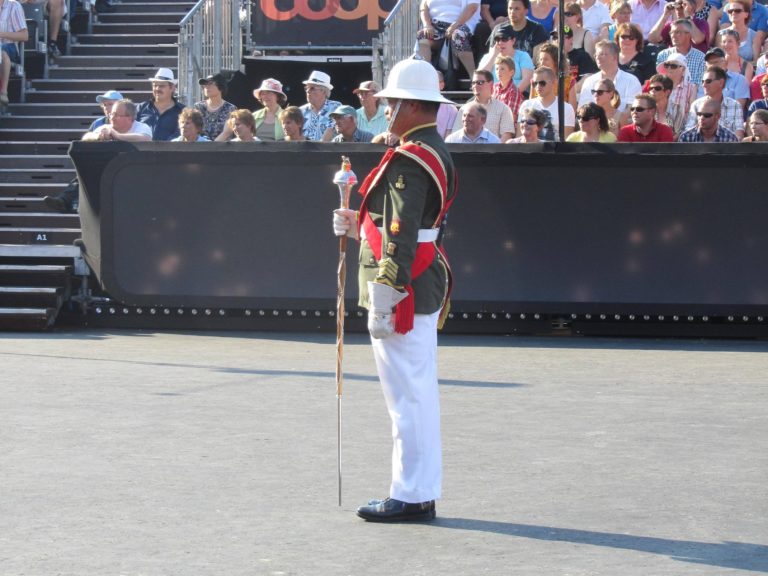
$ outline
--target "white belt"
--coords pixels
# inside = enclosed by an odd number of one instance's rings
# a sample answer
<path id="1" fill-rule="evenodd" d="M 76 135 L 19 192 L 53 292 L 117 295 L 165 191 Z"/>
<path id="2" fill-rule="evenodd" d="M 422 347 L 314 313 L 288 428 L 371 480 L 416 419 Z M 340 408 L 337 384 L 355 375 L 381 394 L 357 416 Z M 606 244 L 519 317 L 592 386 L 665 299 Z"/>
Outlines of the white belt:
<path id="1" fill-rule="evenodd" d="M 417 243 L 423 243 L 432 242 L 436 241 L 439 235 L 439 228 L 433 228 L 429 229 L 419 229 Z M 363 227 L 361 228 L 362 237 L 365 238 L 365 233 Z M 379 232 L 383 233 L 383 227 L 378 227 Z"/>

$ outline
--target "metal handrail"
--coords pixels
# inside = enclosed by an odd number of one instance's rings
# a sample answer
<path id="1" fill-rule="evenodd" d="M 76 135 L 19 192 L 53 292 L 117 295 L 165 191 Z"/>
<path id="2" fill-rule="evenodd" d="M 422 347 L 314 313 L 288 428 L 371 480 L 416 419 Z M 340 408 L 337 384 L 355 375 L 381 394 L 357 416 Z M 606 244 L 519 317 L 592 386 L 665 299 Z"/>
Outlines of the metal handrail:
<path id="1" fill-rule="evenodd" d="M 197 80 L 224 70 L 234 71 L 240 69 L 243 49 L 243 30 L 241 24 L 241 13 L 242 0 L 199 0 L 186 16 L 181 20 L 178 40 L 179 52 L 178 75 L 178 94 L 181 101 L 191 104 L 202 99 L 202 94 Z"/>
<path id="2" fill-rule="evenodd" d="M 420 0 L 399 0 L 385 20 L 382 32 L 372 41 L 372 68 L 373 78 L 382 85 L 391 68 L 398 62 L 409 57 L 414 53 L 417 33 L 419 28 L 419 12 Z"/>

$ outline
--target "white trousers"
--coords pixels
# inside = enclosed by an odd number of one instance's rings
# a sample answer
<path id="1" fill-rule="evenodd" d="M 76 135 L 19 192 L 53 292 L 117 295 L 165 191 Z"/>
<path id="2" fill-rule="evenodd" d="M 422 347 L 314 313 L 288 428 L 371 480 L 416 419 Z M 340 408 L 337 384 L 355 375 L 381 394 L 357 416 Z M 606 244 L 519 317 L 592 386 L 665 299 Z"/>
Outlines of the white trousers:
<path id="1" fill-rule="evenodd" d="M 418 503 L 437 499 L 441 497 L 442 467 L 439 397 L 437 375 L 437 325 L 439 312 L 430 315 L 416 314 L 414 320 L 414 329 L 404 335 L 395 334 L 385 339 L 371 339 L 379 376 L 392 424 L 392 434 L 393 438 L 391 498 L 411 503 Z"/>

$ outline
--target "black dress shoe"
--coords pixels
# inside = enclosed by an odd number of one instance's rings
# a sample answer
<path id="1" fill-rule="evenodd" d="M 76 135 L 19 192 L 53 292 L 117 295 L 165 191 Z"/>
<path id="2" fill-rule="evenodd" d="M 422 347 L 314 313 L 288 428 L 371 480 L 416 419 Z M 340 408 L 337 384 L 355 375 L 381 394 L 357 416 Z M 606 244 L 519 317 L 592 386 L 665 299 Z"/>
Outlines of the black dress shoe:
<path id="1" fill-rule="evenodd" d="M 419 503 L 408 503 L 391 498 L 387 498 L 383 500 L 371 500 L 368 505 L 358 508 L 357 515 L 365 520 L 373 522 L 395 522 L 418 521 L 429 521 L 435 518 L 436 514 L 435 509 L 435 502 L 431 501 Z"/>

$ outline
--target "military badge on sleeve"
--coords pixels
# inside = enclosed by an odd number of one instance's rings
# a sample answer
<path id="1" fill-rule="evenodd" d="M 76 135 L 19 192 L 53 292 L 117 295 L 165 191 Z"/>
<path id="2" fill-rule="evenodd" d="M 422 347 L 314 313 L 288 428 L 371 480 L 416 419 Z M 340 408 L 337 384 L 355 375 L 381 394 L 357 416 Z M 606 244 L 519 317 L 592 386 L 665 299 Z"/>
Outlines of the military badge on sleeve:
<path id="1" fill-rule="evenodd" d="M 389 229 L 391 235 L 396 236 L 400 233 L 400 223 L 399 219 L 393 219 L 391 222 Z"/>
<path id="2" fill-rule="evenodd" d="M 394 185 L 397 190 L 403 190 L 407 187 L 406 186 L 404 178 L 402 174 L 401 174 L 397 176 L 397 177 L 395 185 Z"/>

